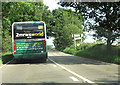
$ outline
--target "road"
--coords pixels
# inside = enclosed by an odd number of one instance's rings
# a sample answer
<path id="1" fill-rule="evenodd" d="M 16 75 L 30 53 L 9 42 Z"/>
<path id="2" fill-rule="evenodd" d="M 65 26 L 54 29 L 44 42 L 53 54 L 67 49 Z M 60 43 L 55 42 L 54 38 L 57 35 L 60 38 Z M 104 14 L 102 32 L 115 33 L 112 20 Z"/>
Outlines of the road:
<path id="1" fill-rule="evenodd" d="M 34 62 L 35 63 L 25 62 L 19 63 L 15 61 L 13 61 L 1 69 L 2 71 L 2 81 L 3 85 L 5 84 L 3 83 L 11 83 L 17 85 L 14 83 L 43 83 L 44 85 L 48 85 L 45 83 L 72 83 L 73 85 L 76 84 L 82 84 L 91 82 L 99 84 L 100 83 L 105 83 L 109 84 L 116 83 L 112 85 L 118 85 L 118 74 L 119 76 L 118 69 L 118 65 L 106 63 L 89 59 L 84 58 L 63 53 L 55 50 L 52 50 L 48 52 L 49 58 L 46 63 Z"/>

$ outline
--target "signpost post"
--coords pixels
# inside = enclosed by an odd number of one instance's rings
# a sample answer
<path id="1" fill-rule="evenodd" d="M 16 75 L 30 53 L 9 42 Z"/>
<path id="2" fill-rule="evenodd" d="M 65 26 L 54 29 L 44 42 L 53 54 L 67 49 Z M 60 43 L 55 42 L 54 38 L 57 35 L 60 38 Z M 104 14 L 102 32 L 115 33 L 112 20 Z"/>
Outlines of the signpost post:
<path id="1" fill-rule="evenodd" d="M 81 38 L 81 42 L 82 44 L 82 40 L 83 34 L 72 34 L 72 37 L 74 37 L 74 42 L 75 48 L 76 50 L 76 40 L 80 40 Z"/>

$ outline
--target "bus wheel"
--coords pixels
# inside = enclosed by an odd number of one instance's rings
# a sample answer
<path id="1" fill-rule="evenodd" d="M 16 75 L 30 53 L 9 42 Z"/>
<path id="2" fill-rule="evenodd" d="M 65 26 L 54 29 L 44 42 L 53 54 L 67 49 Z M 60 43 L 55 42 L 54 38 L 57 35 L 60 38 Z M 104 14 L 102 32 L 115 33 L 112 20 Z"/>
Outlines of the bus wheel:
<path id="1" fill-rule="evenodd" d="M 44 63 L 48 62 L 47 61 L 47 58 L 43 58 L 42 61 Z"/>
<path id="2" fill-rule="evenodd" d="M 16 63 L 21 63 L 23 61 L 20 59 L 15 59 Z"/>

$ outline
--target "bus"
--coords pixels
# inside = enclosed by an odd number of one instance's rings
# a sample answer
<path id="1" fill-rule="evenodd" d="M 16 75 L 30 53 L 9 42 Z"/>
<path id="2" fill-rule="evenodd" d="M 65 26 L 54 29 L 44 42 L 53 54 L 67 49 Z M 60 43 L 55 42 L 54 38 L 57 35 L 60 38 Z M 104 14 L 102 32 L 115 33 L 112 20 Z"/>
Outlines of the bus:
<path id="1" fill-rule="evenodd" d="M 28 22 L 14 22 L 12 25 L 12 52 L 15 60 L 25 60 L 23 59 L 27 60 L 26 59 L 30 60 L 28 59 L 32 60 L 36 59 L 39 60 L 46 61 L 48 56 L 47 50 L 47 46 L 46 37 L 47 37 L 46 32 L 46 26 L 45 22 L 41 21 L 32 21 Z"/>

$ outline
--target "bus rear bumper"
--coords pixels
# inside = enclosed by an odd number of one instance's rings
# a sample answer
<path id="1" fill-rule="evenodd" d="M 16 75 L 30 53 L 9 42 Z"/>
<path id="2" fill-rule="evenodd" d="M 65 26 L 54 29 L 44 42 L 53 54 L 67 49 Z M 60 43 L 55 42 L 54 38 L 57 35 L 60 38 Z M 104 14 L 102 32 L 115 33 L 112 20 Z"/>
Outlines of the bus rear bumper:
<path id="1" fill-rule="evenodd" d="M 42 53 L 34 53 L 22 54 L 13 54 L 15 60 L 16 59 L 40 59 L 44 58 L 47 59 L 48 55 L 48 53 L 46 52 Z"/>

